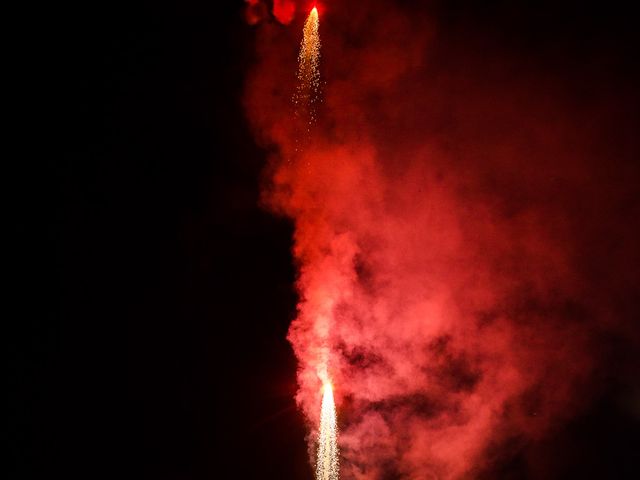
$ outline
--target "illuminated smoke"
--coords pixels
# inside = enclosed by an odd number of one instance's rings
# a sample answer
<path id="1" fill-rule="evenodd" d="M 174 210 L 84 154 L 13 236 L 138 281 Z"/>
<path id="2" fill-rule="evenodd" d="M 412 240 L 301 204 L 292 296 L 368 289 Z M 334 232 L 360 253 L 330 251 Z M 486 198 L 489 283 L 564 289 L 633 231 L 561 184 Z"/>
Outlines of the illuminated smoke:
<path id="1" fill-rule="evenodd" d="M 288 24 L 294 19 L 296 11 L 296 0 L 274 0 L 270 1 L 264 0 L 245 0 L 245 18 L 250 25 L 254 25 L 266 21 L 270 18 L 269 11 L 271 9 L 271 14 L 275 20 L 282 24 Z"/>
<path id="2" fill-rule="evenodd" d="M 337 437 L 338 432 L 337 427 L 336 412 L 333 393 L 333 389 L 331 383 L 325 383 L 323 390 L 320 424 L 318 439 L 318 445 L 316 465 L 316 480 L 339 480 L 339 467 Z"/>
<path id="3" fill-rule="evenodd" d="M 296 6 L 294 0 L 273 0 L 273 14 L 276 19 L 283 24 L 287 24 L 291 22 L 294 17 Z"/>
<path id="4" fill-rule="evenodd" d="M 640 183 L 636 157 L 622 147 L 635 144 L 630 129 L 615 131 L 609 127 L 626 107 L 603 94 L 599 102 L 585 104 L 575 88 L 580 78 L 564 86 L 539 59 L 512 52 L 504 42 L 488 43 L 486 30 L 430 28 L 435 21 L 420 10 L 399 11 L 398 2 L 346 0 L 332 3 L 331 19 L 323 17 L 323 60 L 322 105 L 304 149 L 299 148 L 299 133 L 291 114 L 292 91 L 299 121 L 320 97 L 318 12 L 308 17 L 295 78 L 295 52 L 299 31 L 265 23 L 257 32 L 258 63 L 248 78 L 245 103 L 258 140 L 272 153 L 262 199 L 270 208 L 293 219 L 295 230 L 293 253 L 299 273 L 296 285 L 301 300 L 288 336 L 299 362 L 297 400 L 311 428 L 312 456 L 322 434 L 317 430 L 323 384 L 333 381 L 340 412 L 340 477 L 347 480 L 503 478 L 488 474 L 493 465 L 540 441 L 583 410 L 599 387 L 597 379 L 607 336 L 622 345 L 636 341 L 628 327 L 634 320 L 624 306 L 638 303 L 640 277 L 630 266 L 640 264 L 632 226 L 640 215 L 636 188 Z M 526 478 L 553 478 L 540 473 Z"/>

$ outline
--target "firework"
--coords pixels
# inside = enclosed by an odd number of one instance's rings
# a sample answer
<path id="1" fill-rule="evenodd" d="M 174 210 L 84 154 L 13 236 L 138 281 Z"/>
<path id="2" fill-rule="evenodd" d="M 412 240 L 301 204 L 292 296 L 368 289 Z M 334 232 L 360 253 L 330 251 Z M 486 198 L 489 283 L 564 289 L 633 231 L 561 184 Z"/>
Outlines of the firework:
<path id="1" fill-rule="evenodd" d="M 298 57 L 298 71 L 297 73 L 298 83 L 293 99 L 295 105 L 296 115 L 300 116 L 305 124 L 305 129 L 308 133 L 315 120 L 315 105 L 320 101 L 320 73 L 319 69 L 320 59 L 320 53 L 319 18 L 317 9 L 314 7 L 311 11 L 304 25 L 303 36 Z"/>
<path id="2" fill-rule="evenodd" d="M 337 426 L 335 405 L 332 385 L 329 383 L 325 383 L 323 389 L 323 394 L 321 410 L 320 427 L 318 438 L 318 445 L 316 469 L 316 480 L 339 480 L 339 468 L 337 438 L 338 433 Z"/>

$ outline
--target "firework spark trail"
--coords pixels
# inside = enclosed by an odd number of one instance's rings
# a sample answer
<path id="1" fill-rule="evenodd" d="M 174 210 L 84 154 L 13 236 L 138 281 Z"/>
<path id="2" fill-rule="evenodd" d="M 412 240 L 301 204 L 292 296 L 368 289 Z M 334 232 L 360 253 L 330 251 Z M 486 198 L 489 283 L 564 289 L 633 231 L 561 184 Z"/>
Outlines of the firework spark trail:
<path id="1" fill-rule="evenodd" d="M 303 120 L 305 133 L 310 133 L 311 127 L 315 121 L 315 105 L 320 99 L 320 73 L 319 69 L 320 55 L 319 18 L 317 9 L 314 6 L 304 24 L 303 37 L 298 58 L 298 73 L 297 71 L 298 85 L 293 98 L 296 114 Z"/>
<path id="2" fill-rule="evenodd" d="M 316 469 L 316 480 L 339 480 L 339 468 L 337 438 L 338 431 L 337 430 L 336 413 L 332 386 L 330 383 L 326 383 L 323 388 L 323 396 L 321 410 L 321 415 L 320 428 L 318 438 L 318 445 Z"/>

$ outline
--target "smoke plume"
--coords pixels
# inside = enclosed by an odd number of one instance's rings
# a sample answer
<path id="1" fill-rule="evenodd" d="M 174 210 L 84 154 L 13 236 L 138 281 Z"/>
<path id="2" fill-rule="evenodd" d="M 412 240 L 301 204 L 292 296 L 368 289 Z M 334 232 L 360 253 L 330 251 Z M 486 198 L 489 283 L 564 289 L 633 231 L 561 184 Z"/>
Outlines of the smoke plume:
<path id="1" fill-rule="evenodd" d="M 332 378 L 339 415 L 342 479 L 474 479 L 529 442 L 540 440 L 588 407 L 604 383 L 612 346 L 630 353 L 638 342 L 632 305 L 638 295 L 640 255 L 634 244 L 639 205 L 638 145 L 631 128 L 613 128 L 637 121 L 625 92 L 632 87 L 619 80 L 615 93 L 599 87 L 600 81 L 617 82 L 598 67 L 570 65 L 503 43 L 499 35 L 462 21 L 450 23 L 437 15 L 438 9 L 406 10 L 385 1 L 342 1 L 329 4 L 321 19 L 323 99 L 306 149 L 298 151 L 291 98 L 296 86 L 296 59 L 303 18 L 295 17 L 288 28 L 266 23 L 257 31 L 257 62 L 247 82 L 246 107 L 258 140 L 272 154 L 265 174 L 264 201 L 273 210 L 295 221 L 294 256 L 298 266 L 299 308 L 288 335 L 299 361 L 298 401 L 312 428 L 317 428 L 324 374 Z M 591 75 L 592 83 L 580 82 L 582 75 Z"/>

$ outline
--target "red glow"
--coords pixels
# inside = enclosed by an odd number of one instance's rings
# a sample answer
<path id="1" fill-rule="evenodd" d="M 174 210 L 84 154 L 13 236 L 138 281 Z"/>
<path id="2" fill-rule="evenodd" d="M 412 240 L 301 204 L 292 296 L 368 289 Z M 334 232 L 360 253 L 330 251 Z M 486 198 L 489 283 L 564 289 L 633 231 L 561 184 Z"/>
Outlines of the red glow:
<path id="1" fill-rule="evenodd" d="M 293 19 L 295 14 L 296 8 L 296 2 L 293 0 L 273 0 L 273 14 L 280 23 L 286 24 L 290 23 Z"/>
<path id="2" fill-rule="evenodd" d="M 246 0 L 245 14 L 245 18 L 248 24 L 255 25 L 267 18 L 268 12 L 267 8 L 263 3 L 258 0 Z"/>

